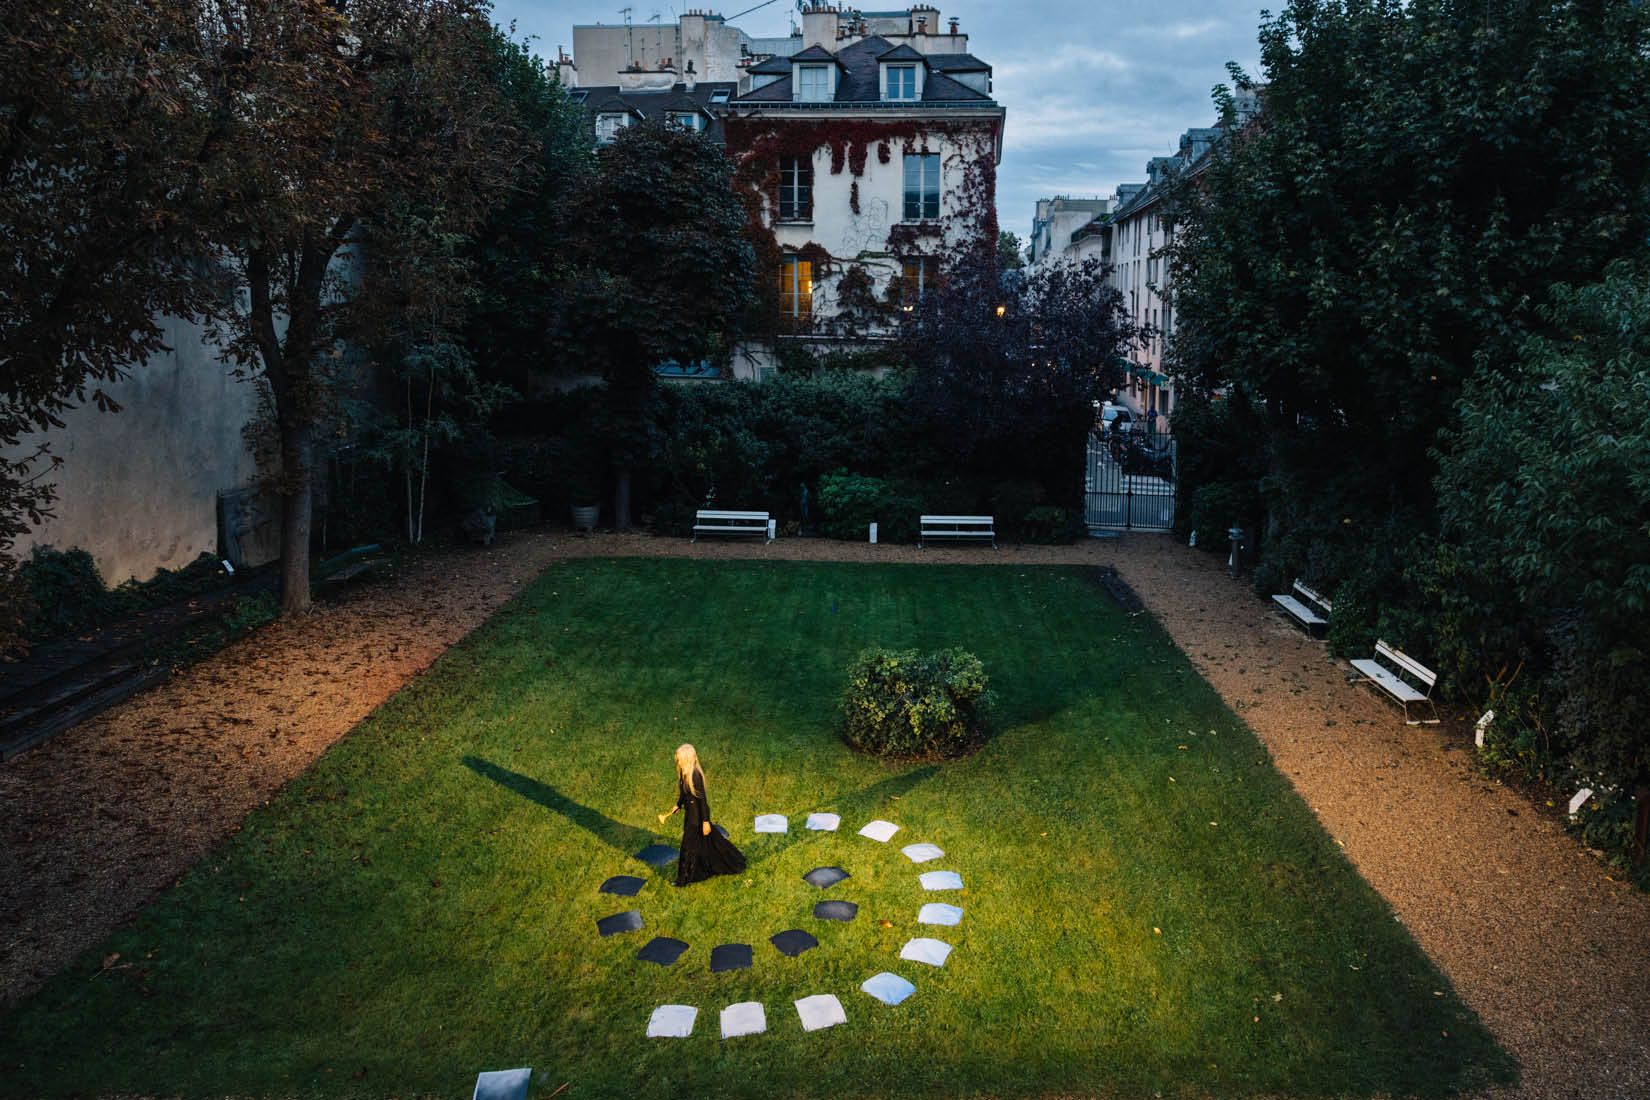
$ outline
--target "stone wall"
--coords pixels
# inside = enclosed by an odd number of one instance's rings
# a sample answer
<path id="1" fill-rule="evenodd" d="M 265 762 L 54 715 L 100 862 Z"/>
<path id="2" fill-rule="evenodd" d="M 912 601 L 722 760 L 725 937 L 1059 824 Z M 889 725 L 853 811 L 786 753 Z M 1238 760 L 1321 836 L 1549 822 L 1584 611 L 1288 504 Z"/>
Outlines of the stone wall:
<path id="1" fill-rule="evenodd" d="M 258 408 L 255 385 L 235 379 L 196 326 L 174 318 L 162 322 L 171 351 L 155 358 L 124 381 L 104 388 L 123 408 L 119 413 L 104 413 L 89 405 L 64 415 L 65 427 L 24 439 L 18 450 L 28 454 L 43 437 L 64 463 L 51 477 L 57 487 L 56 517 L 18 542 L 15 552 L 24 556 L 35 543 L 84 548 L 92 555 L 106 583 L 113 586 L 129 578 L 147 579 L 160 567 L 174 568 L 219 547 L 218 494 L 249 485 L 257 469 L 241 433 Z M 254 514 L 251 529 L 240 532 L 247 565 L 272 560 L 277 543 L 273 524 Z"/>

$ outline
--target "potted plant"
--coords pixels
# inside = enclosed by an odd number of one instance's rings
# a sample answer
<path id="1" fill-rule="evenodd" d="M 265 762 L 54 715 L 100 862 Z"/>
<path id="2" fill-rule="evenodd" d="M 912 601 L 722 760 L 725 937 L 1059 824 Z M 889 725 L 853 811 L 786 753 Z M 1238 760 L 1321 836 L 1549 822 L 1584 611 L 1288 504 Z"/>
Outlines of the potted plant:
<path id="1" fill-rule="evenodd" d="M 570 505 L 572 524 L 575 529 L 589 531 L 594 530 L 598 522 L 600 510 L 599 480 L 595 477 L 587 456 L 571 456 L 563 476 L 563 487 Z"/>

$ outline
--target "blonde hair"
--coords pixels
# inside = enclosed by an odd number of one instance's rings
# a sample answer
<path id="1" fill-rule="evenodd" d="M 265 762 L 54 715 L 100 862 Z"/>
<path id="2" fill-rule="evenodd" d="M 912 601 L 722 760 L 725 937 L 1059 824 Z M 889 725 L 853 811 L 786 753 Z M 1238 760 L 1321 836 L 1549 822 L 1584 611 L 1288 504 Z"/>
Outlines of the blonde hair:
<path id="1" fill-rule="evenodd" d="M 685 782 L 691 790 L 703 791 L 703 771 L 694 748 L 690 743 L 684 743 L 675 751 L 675 764 L 679 778 Z M 699 773 L 700 779 L 696 787 L 693 777 L 695 772 Z"/>

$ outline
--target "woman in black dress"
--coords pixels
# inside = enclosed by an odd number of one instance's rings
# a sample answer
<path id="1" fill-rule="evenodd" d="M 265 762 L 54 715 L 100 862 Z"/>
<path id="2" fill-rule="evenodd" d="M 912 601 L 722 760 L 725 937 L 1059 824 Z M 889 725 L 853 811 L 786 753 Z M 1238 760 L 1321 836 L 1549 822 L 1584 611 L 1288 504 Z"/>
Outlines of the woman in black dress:
<path id="1" fill-rule="evenodd" d="M 716 875 L 741 873 L 747 863 L 740 850 L 712 826 L 703 773 L 692 744 L 682 744 L 675 753 L 679 797 L 675 808 L 658 816 L 661 824 L 679 810 L 686 810 L 675 885 L 684 886 Z"/>

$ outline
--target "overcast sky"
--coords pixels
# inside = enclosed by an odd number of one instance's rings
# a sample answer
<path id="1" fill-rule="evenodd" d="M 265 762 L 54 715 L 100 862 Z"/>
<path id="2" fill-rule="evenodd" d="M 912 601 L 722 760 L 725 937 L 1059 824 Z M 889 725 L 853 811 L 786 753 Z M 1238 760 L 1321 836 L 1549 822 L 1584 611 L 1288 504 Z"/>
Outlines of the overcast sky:
<path id="1" fill-rule="evenodd" d="M 1027 240 L 1036 200 L 1058 194 L 1080 197 L 1109 196 L 1119 183 L 1144 182 L 1147 159 L 1175 152 L 1182 131 L 1214 122 L 1211 87 L 1227 82 L 1226 61 L 1235 61 L 1258 76 L 1257 32 L 1261 3 L 1206 0 L 1158 0 L 1154 4 L 1072 0 L 991 4 L 975 0 L 929 0 L 944 21 L 956 16 L 974 54 L 993 67 L 994 98 L 1007 109 L 1004 156 L 999 170 L 998 207 L 1001 225 Z M 574 24 L 623 23 L 625 0 L 494 0 L 494 19 L 502 25 L 517 22 L 517 37 L 537 35 L 534 50 L 551 59 L 560 45 L 572 53 Z M 740 16 L 755 0 L 724 8 L 693 0 L 671 5 L 637 0 L 629 16 L 634 24 L 647 23 L 655 13 L 671 26 L 683 9 L 709 7 L 754 37 L 783 36 L 797 16 L 795 0 L 776 0 Z M 885 2 L 861 10 L 898 10 L 910 4 Z"/>

